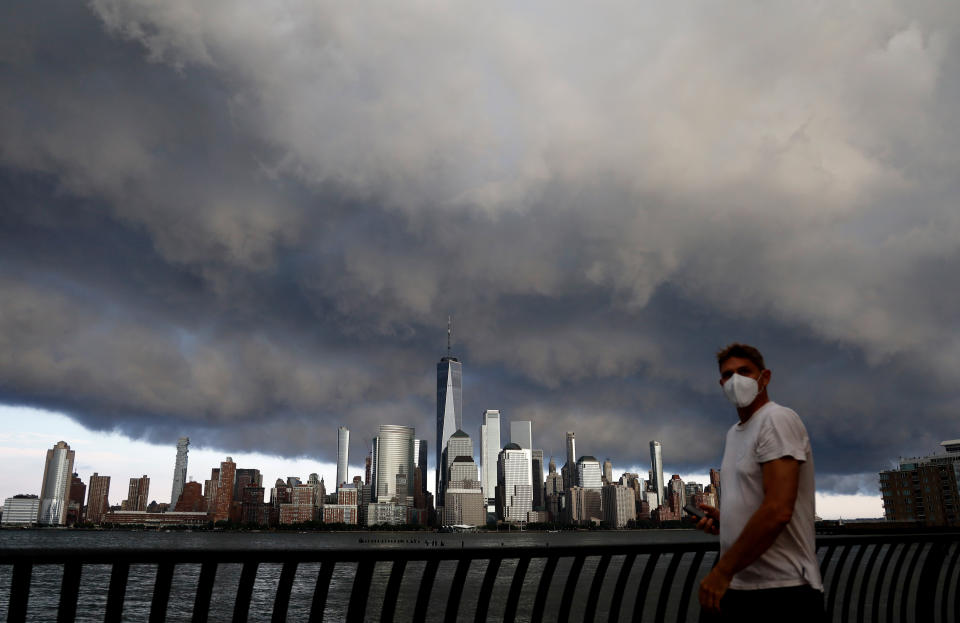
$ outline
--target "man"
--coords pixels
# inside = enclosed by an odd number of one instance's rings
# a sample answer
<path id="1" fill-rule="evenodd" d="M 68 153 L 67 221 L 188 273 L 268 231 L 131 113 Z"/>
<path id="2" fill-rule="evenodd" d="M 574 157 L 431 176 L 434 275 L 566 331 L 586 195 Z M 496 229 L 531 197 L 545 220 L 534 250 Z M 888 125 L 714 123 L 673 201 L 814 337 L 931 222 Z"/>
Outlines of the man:
<path id="1" fill-rule="evenodd" d="M 700 506 L 707 515 L 697 523 L 697 528 L 720 536 L 720 557 L 716 565 L 700 584 L 699 599 L 704 610 L 719 615 L 721 621 L 802 621 L 806 623 L 824 620 L 823 590 L 816 553 L 814 525 L 814 465 L 810 443 L 803 423 L 795 412 L 771 401 L 767 395 L 772 373 L 765 366 L 761 353 L 751 345 L 733 343 L 717 354 L 722 391 L 736 407 L 739 421 L 728 430 L 720 475 L 721 510 L 707 505 Z"/>

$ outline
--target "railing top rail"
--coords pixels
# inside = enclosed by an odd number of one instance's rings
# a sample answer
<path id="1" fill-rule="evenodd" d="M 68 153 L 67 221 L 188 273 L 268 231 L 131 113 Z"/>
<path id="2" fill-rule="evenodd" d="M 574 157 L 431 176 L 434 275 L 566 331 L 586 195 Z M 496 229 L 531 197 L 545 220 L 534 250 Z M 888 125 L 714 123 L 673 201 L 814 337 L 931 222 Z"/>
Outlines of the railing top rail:
<path id="1" fill-rule="evenodd" d="M 391 561 L 397 560 L 416 561 L 475 559 L 506 559 L 611 555 L 642 554 L 676 552 L 719 551 L 719 541 L 712 540 L 675 543 L 641 544 L 605 544 L 498 546 L 464 546 L 451 542 L 443 546 L 402 546 L 394 548 L 370 547 L 326 549 L 216 548 L 165 550 L 142 548 L 111 549 L 89 548 L 20 548 L 0 549 L 0 564 L 12 564 L 21 560 L 28 560 L 35 564 L 56 564 L 80 558 L 87 564 L 110 564 L 121 561 L 136 564 L 172 561 L 178 563 L 200 563 L 214 559 L 220 563 L 242 562 L 254 559 L 262 563 L 307 562 L 357 562 L 366 560 Z"/>
<path id="2" fill-rule="evenodd" d="M 619 555 L 683 552 L 712 552 L 720 550 L 718 540 L 691 540 L 668 543 L 601 544 L 497 546 L 461 546 L 454 535 L 444 535 L 445 547 L 438 546 L 358 547 L 330 549 L 287 549 L 251 547 L 169 549 L 131 548 L 84 548 L 68 547 L 46 548 L 0 548 L 0 565 L 14 564 L 20 561 L 28 561 L 34 564 L 61 564 L 67 561 L 81 560 L 88 564 L 112 564 L 118 562 L 133 564 L 153 564 L 168 562 L 180 564 L 213 561 L 224 563 L 237 563 L 254 560 L 264 563 L 354 562 L 374 560 L 381 561 L 418 561 L 476 559 L 503 559 Z M 952 533 L 885 534 L 877 535 L 829 535 L 817 537 L 817 546 L 916 543 L 951 543 L 960 541 L 960 532 Z"/>

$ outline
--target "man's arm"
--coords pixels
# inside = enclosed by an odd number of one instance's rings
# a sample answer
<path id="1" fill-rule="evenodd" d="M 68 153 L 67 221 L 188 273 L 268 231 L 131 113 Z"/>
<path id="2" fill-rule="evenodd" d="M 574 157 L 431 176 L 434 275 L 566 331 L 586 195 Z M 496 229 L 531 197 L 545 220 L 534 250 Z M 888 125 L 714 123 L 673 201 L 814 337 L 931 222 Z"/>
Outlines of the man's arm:
<path id="1" fill-rule="evenodd" d="M 790 456 L 763 463 L 762 470 L 764 494 L 763 502 L 750 518 L 738 538 L 713 569 L 701 583 L 699 595 L 701 606 L 712 611 L 718 611 L 720 601 L 735 574 L 750 565 L 770 547 L 791 519 L 798 492 L 800 462 Z"/>

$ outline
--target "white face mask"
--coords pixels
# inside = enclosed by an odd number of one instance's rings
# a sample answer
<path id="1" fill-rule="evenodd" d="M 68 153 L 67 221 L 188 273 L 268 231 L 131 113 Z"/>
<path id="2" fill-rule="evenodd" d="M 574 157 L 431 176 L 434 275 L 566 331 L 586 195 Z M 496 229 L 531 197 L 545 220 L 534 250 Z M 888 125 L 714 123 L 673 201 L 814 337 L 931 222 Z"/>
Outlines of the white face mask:
<path id="1" fill-rule="evenodd" d="M 740 408 L 748 407 L 755 399 L 759 392 L 759 388 L 758 383 L 755 379 L 737 374 L 733 374 L 722 386 L 724 393 L 731 403 Z"/>

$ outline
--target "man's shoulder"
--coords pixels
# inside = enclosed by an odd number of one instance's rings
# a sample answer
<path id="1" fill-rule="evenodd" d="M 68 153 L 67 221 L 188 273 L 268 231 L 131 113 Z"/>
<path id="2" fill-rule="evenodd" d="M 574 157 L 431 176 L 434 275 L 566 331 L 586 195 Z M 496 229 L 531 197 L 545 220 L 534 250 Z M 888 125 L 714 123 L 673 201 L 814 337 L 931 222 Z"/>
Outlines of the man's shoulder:
<path id="1" fill-rule="evenodd" d="M 757 415 L 761 415 L 761 419 L 784 420 L 795 420 L 800 421 L 800 417 L 795 411 L 787 407 L 774 402 L 770 401 L 757 412 Z"/>

